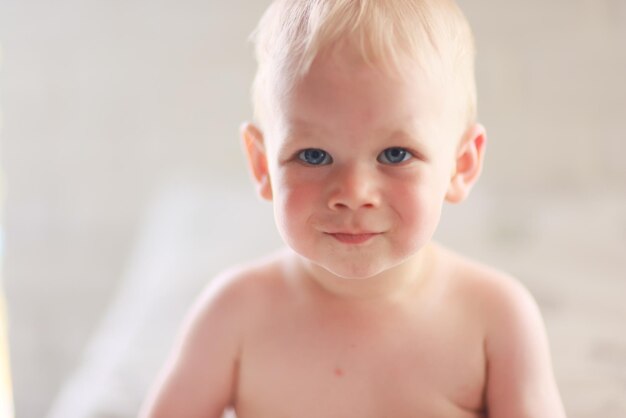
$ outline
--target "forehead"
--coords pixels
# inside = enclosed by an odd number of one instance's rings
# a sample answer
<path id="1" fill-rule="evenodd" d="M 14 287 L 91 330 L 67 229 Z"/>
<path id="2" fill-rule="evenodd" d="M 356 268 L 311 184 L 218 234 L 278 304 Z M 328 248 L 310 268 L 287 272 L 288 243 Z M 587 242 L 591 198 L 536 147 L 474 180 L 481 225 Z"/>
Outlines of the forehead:
<path id="1" fill-rule="evenodd" d="M 276 120 L 282 129 L 301 131 L 322 130 L 361 136 L 387 130 L 401 130 L 431 137 L 442 125 L 447 112 L 448 93 L 443 84 L 432 79 L 419 69 L 393 74 L 365 62 L 347 49 L 341 49 L 330 55 L 318 57 L 305 75 L 291 83 L 279 75 L 272 84 Z"/>

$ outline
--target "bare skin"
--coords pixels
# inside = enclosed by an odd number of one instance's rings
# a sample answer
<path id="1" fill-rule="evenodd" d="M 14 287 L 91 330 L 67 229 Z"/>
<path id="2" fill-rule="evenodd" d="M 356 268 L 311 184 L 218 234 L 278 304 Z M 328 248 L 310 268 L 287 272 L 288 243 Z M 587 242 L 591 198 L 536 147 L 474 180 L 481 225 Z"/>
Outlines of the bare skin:
<path id="1" fill-rule="evenodd" d="M 144 416 L 159 417 L 220 417 L 225 407 L 234 406 L 238 418 L 323 417 L 434 417 L 457 418 L 484 417 L 564 417 L 558 393 L 552 377 L 546 338 L 536 306 L 526 291 L 509 277 L 461 257 L 437 245 L 431 245 L 424 249 L 419 280 L 413 281 L 409 292 L 369 294 L 363 298 L 332 293 L 306 274 L 292 251 L 286 251 L 260 263 L 225 275 L 207 289 L 190 318 L 175 360 L 170 364 L 161 388 Z M 508 344 L 520 344 L 524 355 L 497 350 Z"/>
<path id="2" fill-rule="evenodd" d="M 274 85 L 275 104 L 265 130 L 248 123 L 242 130 L 245 148 L 259 195 L 273 203 L 277 226 L 289 249 L 271 258 L 222 275 L 211 284 L 190 315 L 178 347 L 144 410 L 143 417 L 220 417 L 227 406 L 235 407 L 239 418 L 384 418 L 560 418 L 565 417 L 553 376 L 547 340 L 539 310 L 529 293 L 515 280 L 431 243 L 444 202 L 457 203 L 464 199 L 480 174 L 486 139 L 484 128 L 476 122 L 461 130 L 452 89 L 417 72 L 411 77 L 398 79 L 352 58 L 350 43 L 345 48 L 316 60 L 307 74 L 290 86 Z"/>

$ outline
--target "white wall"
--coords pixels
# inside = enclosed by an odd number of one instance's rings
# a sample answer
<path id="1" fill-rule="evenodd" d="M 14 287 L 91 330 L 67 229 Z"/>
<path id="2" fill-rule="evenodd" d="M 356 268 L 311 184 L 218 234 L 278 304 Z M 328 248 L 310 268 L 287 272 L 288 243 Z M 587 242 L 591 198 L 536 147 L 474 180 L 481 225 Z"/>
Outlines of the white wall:
<path id="1" fill-rule="evenodd" d="M 4 225 L 6 232 L 5 285 L 9 300 L 17 409 L 20 417 L 42 417 L 58 387 L 73 365 L 124 269 L 141 212 L 158 186 L 173 175 L 223 179 L 239 187 L 249 187 L 239 146 L 238 124 L 250 116 L 248 93 L 254 67 L 251 48 L 246 39 L 268 1 L 252 0 L 209 1 L 137 0 L 118 1 L 60 0 L 55 2 L 6 0 L 0 1 L 0 37 L 4 58 L 0 87 L 4 124 L 2 131 L 2 169 L 6 188 Z M 537 0 L 520 1 L 461 0 L 477 36 L 480 114 L 489 131 L 488 159 L 478 193 L 496 200 L 537 201 L 561 198 L 568 202 L 583 202 L 605 196 L 620 198 L 626 189 L 626 140 L 623 123 L 626 113 L 626 4 L 623 0 Z M 70 341 L 54 338 L 62 328 L 73 328 Z M 512 219 L 525 220 L 521 210 Z M 572 224 L 590 221 L 576 218 Z"/>

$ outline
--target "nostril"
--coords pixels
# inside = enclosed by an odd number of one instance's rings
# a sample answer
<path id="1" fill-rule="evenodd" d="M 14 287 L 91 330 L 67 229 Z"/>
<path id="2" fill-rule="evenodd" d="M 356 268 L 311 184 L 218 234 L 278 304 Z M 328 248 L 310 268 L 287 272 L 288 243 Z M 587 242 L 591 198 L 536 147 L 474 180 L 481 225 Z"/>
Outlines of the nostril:
<path id="1" fill-rule="evenodd" d="M 366 203 L 358 204 L 352 204 L 349 202 L 332 202 L 329 206 L 333 209 L 338 210 L 342 210 L 349 209 L 356 210 L 362 208 L 369 209 L 374 208 L 377 206 L 375 204 L 370 202 Z"/>
<path id="2" fill-rule="evenodd" d="M 345 209 L 349 207 L 344 203 L 340 202 L 336 202 L 332 204 L 333 207 L 337 209 Z"/>

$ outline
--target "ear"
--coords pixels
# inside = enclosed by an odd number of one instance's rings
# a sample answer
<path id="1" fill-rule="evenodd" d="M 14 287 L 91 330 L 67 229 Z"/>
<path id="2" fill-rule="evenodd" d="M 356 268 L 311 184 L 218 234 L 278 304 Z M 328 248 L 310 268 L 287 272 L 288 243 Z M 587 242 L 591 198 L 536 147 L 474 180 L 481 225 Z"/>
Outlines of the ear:
<path id="1" fill-rule="evenodd" d="M 256 184 L 257 191 L 262 198 L 268 200 L 272 200 L 272 193 L 263 134 L 253 123 L 247 122 L 241 126 L 240 131 L 248 161 L 250 169 Z"/>
<path id="2" fill-rule="evenodd" d="M 482 170 L 484 156 L 486 143 L 486 132 L 484 127 L 480 124 L 475 123 L 466 130 L 457 152 L 455 167 L 445 198 L 449 203 L 458 203 L 467 198 L 472 187 L 478 179 Z"/>

